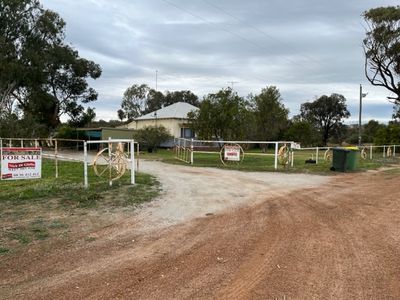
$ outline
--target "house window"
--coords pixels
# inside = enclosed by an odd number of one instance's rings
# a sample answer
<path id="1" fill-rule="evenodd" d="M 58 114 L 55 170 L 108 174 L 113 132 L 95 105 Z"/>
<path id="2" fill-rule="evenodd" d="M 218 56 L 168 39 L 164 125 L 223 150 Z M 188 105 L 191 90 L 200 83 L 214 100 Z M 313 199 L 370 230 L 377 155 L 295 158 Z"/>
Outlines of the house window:
<path id="1" fill-rule="evenodd" d="M 194 133 L 193 133 L 192 129 L 188 128 L 181 128 L 181 138 L 192 138 L 194 137 Z"/>

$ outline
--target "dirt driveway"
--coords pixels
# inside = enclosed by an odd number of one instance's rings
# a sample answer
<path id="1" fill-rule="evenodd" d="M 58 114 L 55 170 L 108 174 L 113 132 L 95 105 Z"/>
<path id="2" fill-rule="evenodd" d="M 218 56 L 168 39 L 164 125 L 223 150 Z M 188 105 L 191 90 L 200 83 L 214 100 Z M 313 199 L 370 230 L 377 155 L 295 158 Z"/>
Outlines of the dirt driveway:
<path id="1" fill-rule="evenodd" d="M 400 299 L 400 208 L 399 175 L 382 172 L 376 172 L 328 177 L 271 173 L 250 173 L 167 165 L 156 162 L 147 162 L 141 166 L 143 171 L 157 175 L 164 187 L 163 196 L 126 218 L 117 218 L 113 225 L 92 233 L 98 238 L 90 244 L 79 238 L 65 245 L 49 244 L 29 248 L 26 254 L 17 258 L 11 256 L 0 261 L 0 299 L 13 299 L 194 299 L 224 298 L 229 299 Z"/>

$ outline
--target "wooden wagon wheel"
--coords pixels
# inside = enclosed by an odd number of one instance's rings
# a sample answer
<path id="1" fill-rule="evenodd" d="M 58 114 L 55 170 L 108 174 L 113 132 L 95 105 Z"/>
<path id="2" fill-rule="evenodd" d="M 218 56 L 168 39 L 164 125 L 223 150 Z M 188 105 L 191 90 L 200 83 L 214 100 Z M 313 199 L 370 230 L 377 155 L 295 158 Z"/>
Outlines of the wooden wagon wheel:
<path id="1" fill-rule="evenodd" d="M 288 147 L 286 146 L 288 145 L 284 145 L 279 148 L 278 155 L 278 161 L 281 165 L 285 166 L 289 164 L 289 152 L 290 152 Z"/>
<path id="2" fill-rule="evenodd" d="M 112 146 L 110 143 L 108 148 L 105 148 L 97 153 L 93 161 L 93 167 L 94 171 L 97 176 L 102 177 L 108 176 L 110 181 L 116 180 L 120 178 L 125 174 L 127 167 L 128 162 L 126 157 L 123 151 L 123 144 L 119 143 L 115 152 L 112 152 Z"/>
<path id="3" fill-rule="evenodd" d="M 367 159 L 367 151 L 366 147 L 363 147 L 361 151 L 360 155 L 362 159 Z"/>
<path id="4" fill-rule="evenodd" d="M 387 148 L 386 155 L 387 157 L 391 157 L 392 155 L 392 150 L 390 146 Z"/>
<path id="5" fill-rule="evenodd" d="M 329 162 L 332 161 L 333 154 L 331 149 L 327 149 L 324 154 L 324 160 Z"/>

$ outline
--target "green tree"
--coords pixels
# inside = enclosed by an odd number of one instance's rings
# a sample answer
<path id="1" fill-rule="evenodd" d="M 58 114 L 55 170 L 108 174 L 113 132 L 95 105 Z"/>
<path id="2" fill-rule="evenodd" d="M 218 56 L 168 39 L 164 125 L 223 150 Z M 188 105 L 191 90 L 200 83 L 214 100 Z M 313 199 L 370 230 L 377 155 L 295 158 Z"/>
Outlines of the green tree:
<path id="1" fill-rule="evenodd" d="M 149 150 L 150 151 L 156 151 L 157 149 L 162 143 L 174 138 L 164 126 L 147 126 L 142 129 L 136 130 L 134 134 L 134 139 L 140 143 L 141 147 L 143 146 Z"/>
<path id="2" fill-rule="evenodd" d="M 198 97 L 188 90 L 168 92 L 167 90 L 164 95 L 163 93 L 150 88 L 145 84 L 137 85 L 139 84 L 134 84 L 125 91 L 121 104 L 121 108 L 118 112 L 118 115 L 121 120 L 127 118 L 131 120 L 145 114 L 147 114 L 162 108 L 178 102 L 185 102 L 197 106 L 199 105 Z"/>
<path id="3" fill-rule="evenodd" d="M 294 117 L 289 124 L 288 128 L 285 133 L 284 138 L 290 141 L 301 142 L 302 147 L 313 146 L 318 145 L 320 138 L 318 131 L 310 122 Z"/>
<path id="4" fill-rule="evenodd" d="M 0 58 L 0 97 L 1 105 L 5 103 L 12 106 L 13 101 L 17 101 L 19 107 L 24 111 L 24 115 L 28 114 L 53 130 L 59 123 L 61 114 L 67 114 L 75 119 L 84 114 L 84 106 L 80 103 L 87 103 L 97 99 L 97 92 L 89 86 L 85 78 L 97 79 L 101 74 L 100 66 L 91 61 L 79 57 L 78 53 L 69 46 L 64 44 L 65 31 L 65 23 L 57 13 L 44 9 L 37 0 L 0 0 Z M 36 116 L 38 112 L 41 116 Z"/>
<path id="5" fill-rule="evenodd" d="M 205 139 L 230 140 L 240 140 L 245 138 L 247 134 L 247 126 L 250 116 L 248 108 L 248 103 L 229 88 L 225 89 L 222 89 L 216 93 L 207 95 L 200 104 L 199 110 L 191 112 L 188 116 L 191 124 L 191 128 L 195 131 L 200 138 Z"/>
<path id="6" fill-rule="evenodd" d="M 190 91 L 188 90 L 184 90 L 180 91 L 174 91 L 172 92 L 166 91 L 164 101 L 164 105 L 166 106 L 179 102 L 184 102 L 188 103 L 197 107 L 199 107 L 200 103 L 198 97 Z"/>
<path id="7" fill-rule="evenodd" d="M 157 110 L 161 108 L 165 105 L 165 97 L 163 93 L 155 90 L 154 89 L 150 89 L 148 92 L 146 101 L 146 108 L 143 114 L 146 114 Z"/>
<path id="8" fill-rule="evenodd" d="M 368 30 L 366 33 L 366 37 L 363 42 L 365 55 L 365 75 L 372 85 L 385 87 L 396 96 L 387 98 L 394 99 L 395 103 L 400 104 L 400 6 L 392 7 L 382 7 L 371 9 L 363 14 L 364 18 L 368 25 Z"/>
<path id="9" fill-rule="evenodd" d="M 370 143 L 374 141 L 374 137 L 375 137 L 379 129 L 386 127 L 385 126 L 384 124 L 380 124 L 378 121 L 374 120 L 370 120 L 367 124 L 363 125 L 363 131 L 362 129 L 363 135 L 363 141 Z"/>
<path id="10" fill-rule="evenodd" d="M 382 127 L 379 129 L 377 131 L 374 138 L 374 144 L 379 145 L 400 144 L 400 124 L 396 122 L 390 122 L 389 125 Z"/>
<path id="11" fill-rule="evenodd" d="M 35 81 L 37 76 L 40 80 L 41 75 L 40 66 L 42 68 L 40 55 L 62 40 L 62 34 L 61 30 L 64 26 L 64 22 L 55 14 L 42 8 L 39 1 L 25 0 L 0 0 L 0 95 L 1 107 L 13 101 L 12 97 L 12 93 L 19 88 L 29 86 L 31 81 Z"/>
<path id="12" fill-rule="evenodd" d="M 72 117 L 68 122 L 69 125 L 75 128 L 84 127 L 92 123 L 94 120 L 96 116 L 96 114 L 94 109 L 89 107 L 86 110 L 83 114 L 79 114 L 75 117 Z"/>
<path id="13" fill-rule="evenodd" d="M 283 104 L 279 90 L 274 86 L 263 88 L 260 95 L 250 96 L 250 100 L 252 105 L 255 119 L 256 131 L 255 138 L 259 140 L 275 140 L 279 139 L 286 128 L 288 124 L 288 115 L 289 111 Z"/>
<path id="14" fill-rule="evenodd" d="M 393 113 L 392 118 L 397 121 L 400 121 L 400 104 L 396 104 L 398 105 L 394 105 L 393 109 Z"/>
<path id="15" fill-rule="evenodd" d="M 147 107 L 147 95 L 150 89 L 146 84 L 139 85 L 135 84 L 125 90 L 123 97 L 121 105 L 121 109 L 124 115 L 128 120 L 132 120 L 138 117 L 143 114 Z"/>
<path id="16" fill-rule="evenodd" d="M 342 119 L 347 118 L 351 115 L 347 109 L 346 100 L 344 96 L 337 94 L 333 94 L 329 96 L 324 95 L 312 102 L 307 102 L 302 104 L 300 110 L 300 115 L 303 119 L 308 121 L 316 127 L 320 133 L 322 138 L 323 145 L 327 144 L 329 138 L 336 129 L 341 123 Z"/>

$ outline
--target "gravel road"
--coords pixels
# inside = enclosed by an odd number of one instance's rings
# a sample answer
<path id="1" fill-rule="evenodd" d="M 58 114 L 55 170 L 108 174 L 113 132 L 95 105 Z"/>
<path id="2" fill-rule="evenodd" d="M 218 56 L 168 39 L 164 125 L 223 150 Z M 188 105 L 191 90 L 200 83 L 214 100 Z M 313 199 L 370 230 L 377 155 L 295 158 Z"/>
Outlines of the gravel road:
<path id="1" fill-rule="evenodd" d="M 94 232 L 96 241 L 88 243 L 81 239 L 58 245 L 31 247 L 24 256 L 0 260 L 0 299 L 400 299 L 400 193 L 398 187 L 400 175 L 384 172 L 369 172 L 328 177 L 274 173 L 246 173 L 214 169 L 167 165 L 159 162 L 143 162 L 142 171 L 156 175 L 162 184 L 163 192 L 160 198 L 131 215 L 116 220 L 113 225 Z"/>

